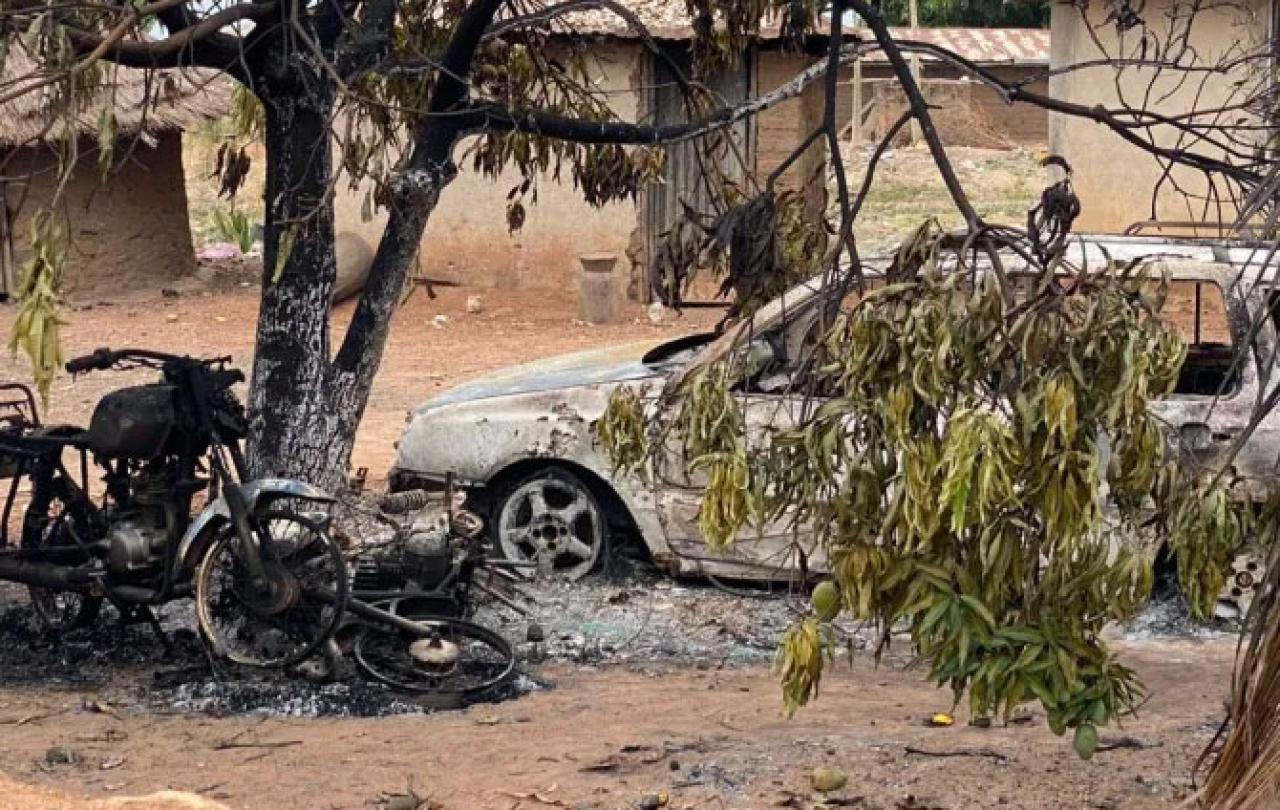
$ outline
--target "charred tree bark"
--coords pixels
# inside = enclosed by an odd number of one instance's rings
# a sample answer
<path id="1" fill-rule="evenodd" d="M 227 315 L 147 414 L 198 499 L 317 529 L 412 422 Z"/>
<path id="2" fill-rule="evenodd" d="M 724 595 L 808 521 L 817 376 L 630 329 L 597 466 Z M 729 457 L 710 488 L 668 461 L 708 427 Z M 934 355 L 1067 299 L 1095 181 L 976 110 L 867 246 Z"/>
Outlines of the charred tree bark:
<path id="1" fill-rule="evenodd" d="M 433 170 L 409 168 L 395 180 L 389 219 L 370 270 L 368 281 L 336 356 L 331 358 L 331 297 L 336 274 L 331 200 L 326 196 L 311 201 L 300 223 L 283 216 L 265 228 L 263 288 L 251 393 L 250 465 L 253 476 L 275 475 L 303 480 L 332 491 L 343 485 L 357 432 L 388 336 L 391 318 L 416 258 L 421 236 L 443 189 L 455 174 L 448 160 Z M 311 111 L 291 111 L 293 124 L 277 134 L 286 141 L 275 148 L 280 165 L 268 168 L 268 210 L 285 211 L 302 203 L 311 193 L 328 191 L 329 151 L 326 129 L 305 149 L 311 127 Z M 299 184 L 272 189 L 290 175 L 289 156 L 296 156 L 303 165 Z M 297 235 L 278 278 L 274 278 L 276 263 L 292 232 Z M 274 124 L 268 114 L 268 142 Z"/>
<path id="2" fill-rule="evenodd" d="M 250 414 L 249 463 L 254 476 L 275 475 L 303 479 L 328 488 L 340 482 L 349 455 L 353 430 L 348 415 L 332 407 L 329 394 L 330 298 L 336 274 L 332 196 L 332 161 L 329 137 L 334 94 L 328 80 L 316 71 L 308 71 L 296 57 L 269 74 L 258 88 L 266 118 L 266 186 L 262 291 L 249 403 Z"/>
<path id="3" fill-rule="evenodd" d="M 463 130 L 461 123 L 437 116 L 467 103 L 466 78 L 478 43 L 501 4 L 501 0 L 480 0 L 465 12 L 442 59 L 442 73 L 408 159 L 393 181 L 388 223 L 378 247 L 364 291 L 336 356 L 331 354 L 331 296 L 336 276 L 332 196 L 333 168 L 329 137 L 334 95 L 330 77 L 295 54 L 284 69 L 265 69 L 268 79 L 258 91 L 266 109 L 267 175 L 263 286 L 250 398 L 249 465 L 253 476 L 280 476 L 304 480 L 331 491 L 343 485 L 356 435 L 386 342 L 391 316 L 414 263 L 425 226 L 443 190 L 457 173 L 451 155 Z"/>
<path id="4" fill-rule="evenodd" d="M 389 331 L 391 317 L 414 264 L 423 232 L 444 188 L 455 174 L 451 163 L 446 162 L 433 171 L 410 169 L 395 179 L 388 223 L 371 266 L 369 278 L 337 355 L 330 367 L 327 388 L 332 411 L 338 416 L 330 439 L 332 449 L 327 470 L 339 480 L 348 467 L 355 431 L 362 418 L 374 376 L 378 370 Z"/>

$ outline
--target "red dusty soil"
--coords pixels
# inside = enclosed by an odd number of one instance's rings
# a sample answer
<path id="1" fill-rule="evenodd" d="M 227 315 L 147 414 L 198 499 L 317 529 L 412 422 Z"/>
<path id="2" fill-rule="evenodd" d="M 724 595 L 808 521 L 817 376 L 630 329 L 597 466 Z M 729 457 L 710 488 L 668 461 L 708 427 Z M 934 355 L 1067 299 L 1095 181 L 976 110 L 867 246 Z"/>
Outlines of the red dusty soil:
<path id="1" fill-rule="evenodd" d="M 0 782 L 0 808 L 86 808 L 102 806 L 53 797 L 45 788 L 98 797 L 171 788 L 193 791 L 236 808 L 357 808 L 378 806 L 378 797 L 411 789 L 450 810 L 632 807 L 649 793 L 667 793 L 670 808 L 811 807 L 810 774 L 817 765 L 836 766 L 849 775 L 841 806 L 877 808 L 1064 808 L 1148 810 L 1173 806 L 1190 791 L 1189 769 L 1220 717 L 1229 675 L 1230 642 L 1146 642 L 1120 650 L 1145 679 L 1153 695 L 1138 717 L 1102 735 L 1102 744 L 1128 744 L 1081 762 L 1067 740 L 1052 736 L 1037 713 L 1028 724 L 982 729 L 966 726 L 963 713 L 952 728 L 926 728 L 922 719 L 950 707 L 949 692 L 935 690 L 915 674 L 887 667 L 875 671 L 865 658 L 833 665 L 818 702 L 788 720 L 781 716 L 777 681 L 764 669 L 682 670 L 656 676 L 615 670 L 546 672 L 557 688 L 503 704 L 474 707 L 466 712 L 376 719 L 228 719 L 82 711 L 84 695 L 0 688 L 0 723 L 4 724 L 0 771 L 39 790 Z M 80 764 L 50 768 L 43 764 L 45 751 L 56 744 L 74 748 Z M 264 747 L 225 748 L 226 742 Z M 53 713 L 22 725 L 19 719 Z"/>
<path id="2" fill-rule="evenodd" d="M 383 477 L 394 456 L 393 444 L 400 435 L 408 409 L 460 381 L 506 366 L 558 354 L 635 341 L 659 341 L 710 328 L 720 312 L 700 309 L 652 326 L 640 306 L 628 306 L 618 324 L 594 326 L 577 321 L 573 292 L 450 288 L 439 288 L 435 301 L 419 288 L 396 315 L 382 367 L 376 379 L 356 445 L 352 468 L 368 467 L 374 480 Z M 247 375 L 251 366 L 258 291 L 250 287 L 214 293 L 161 297 L 154 293 L 70 311 L 62 345 L 68 358 L 100 346 L 146 347 L 205 356 L 230 354 Z M 74 380 L 62 375 L 54 384 L 47 422 L 86 423 L 98 398 L 106 391 L 146 379 L 113 373 L 96 373 Z M 25 360 L 0 354 L 0 378 L 30 381 Z M 333 344 L 336 348 L 355 304 L 347 301 L 335 312 Z M 15 313 L 13 306 L 0 308 L 0 335 L 8 336 Z M 479 295 L 483 310 L 477 314 L 466 313 L 466 298 Z M 434 325 L 438 314 L 449 320 L 441 326 Z"/>

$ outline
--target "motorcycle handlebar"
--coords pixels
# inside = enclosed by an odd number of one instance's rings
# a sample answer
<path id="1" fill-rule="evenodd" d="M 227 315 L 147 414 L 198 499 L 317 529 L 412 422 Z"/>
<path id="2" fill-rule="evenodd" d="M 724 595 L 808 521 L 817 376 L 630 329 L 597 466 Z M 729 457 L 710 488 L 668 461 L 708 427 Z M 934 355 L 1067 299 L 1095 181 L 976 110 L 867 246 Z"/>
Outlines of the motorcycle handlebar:
<path id="1" fill-rule="evenodd" d="M 184 361 L 204 365 L 216 365 L 230 362 L 230 357 L 199 359 L 142 349 L 130 349 L 114 350 L 104 347 L 95 350 L 90 354 L 72 359 L 65 364 L 66 372 L 73 374 L 82 373 L 93 370 L 106 370 L 122 360 L 132 359 L 162 362 Z"/>
<path id="2" fill-rule="evenodd" d="M 107 369 L 115 362 L 116 353 L 106 348 L 99 348 L 90 354 L 71 359 L 65 364 L 65 368 L 68 373 L 77 374 L 96 369 Z"/>

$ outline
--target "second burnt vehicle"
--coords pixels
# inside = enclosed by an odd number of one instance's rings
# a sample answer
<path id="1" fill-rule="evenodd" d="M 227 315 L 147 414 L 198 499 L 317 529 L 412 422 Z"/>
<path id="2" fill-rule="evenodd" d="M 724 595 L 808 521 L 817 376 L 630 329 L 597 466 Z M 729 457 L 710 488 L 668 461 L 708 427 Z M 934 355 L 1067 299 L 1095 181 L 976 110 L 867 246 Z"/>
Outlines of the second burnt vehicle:
<path id="1" fill-rule="evenodd" d="M 312 655 L 331 637 L 343 613 L 348 587 L 343 553 L 328 531 L 326 513 L 315 508 L 333 501 L 329 495 L 303 482 L 272 478 L 248 480 L 240 443 L 246 432 L 245 412 L 231 390 L 244 376 L 224 358 L 200 359 L 141 349 L 99 350 L 65 364 L 70 373 L 143 368 L 158 371 L 158 381 L 109 392 L 97 405 L 88 428 L 41 425 L 28 389 L 7 385 L 0 425 L 0 472 L 10 479 L 0 531 L 0 579 L 27 584 L 38 620 L 59 629 L 95 622 L 104 601 L 112 603 L 126 620 L 148 621 L 158 628 L 152 607 L 193 595 L 199 629 L 215 654 L 239 664 L 288 667 Z M 16 532 L 11 530 L 17 511 L 23 514 Z"/>
<path id="2" fill-rule="evenodd" d="M 659 344 L 639 344 L 554 358 L 500 371 L 447 392 L 411 410 L 390 476 L 393 489 L 439 486 L 451 474 L 489 521 L 495 549 L 511 558 L 535 561 L 544 571 L 575 579 L 595 569 L 608 551 L 609 536 L 621 532 L 638 535 L 655 563 L 676 575 L 706 575 L 754 580 L 787 580 L 798 576 L 802 556 L 811 567 L 821 565 L 803 532 L 789 525 L 747 529 L 726 552 L 712 552 L 699 531 L 698 514 L 704 489 L 699 472 L 689 473 L 678 453 L 658 452 L 644 476 L 615 474 L 592 432 L 613 391 L 626 384 L 651 397 L 676 388 L 681 378 L 744 345 L 764 359 L 765 369 L 735 390 L 751 434 L 790 424 L 802 400 L 789 386 L 789 359 L 804 356 L 797 348 L 811 331 L 824 297 L 818 281 L 802 282 L 721 336 L 695 335 Z M 1280 384 L 1276 369 L 1278 312 L 1274 273 L 1266 249 L 1231 243 L 1140 237 L 1086 236 L 1072 242 L 1069 255 L 1075 263 L 1088 266 L 1147 258 L 1168 274 L 1178 293 L 1172 313 L 1190 348 L 1175 394 L 1151 407 L 1188 464 L 1210 466 L 1229 453 L 1243 478 L 1273 481 L 1280 444 L 1280 411 L 1272 411 L 1253 431 L 1246 431 L 1255 404 Z M 1223 615 L 1237 614 L 1246 606 L 1262 576 L 1263 554 L 1244 547 L 1218 604 Z"/>

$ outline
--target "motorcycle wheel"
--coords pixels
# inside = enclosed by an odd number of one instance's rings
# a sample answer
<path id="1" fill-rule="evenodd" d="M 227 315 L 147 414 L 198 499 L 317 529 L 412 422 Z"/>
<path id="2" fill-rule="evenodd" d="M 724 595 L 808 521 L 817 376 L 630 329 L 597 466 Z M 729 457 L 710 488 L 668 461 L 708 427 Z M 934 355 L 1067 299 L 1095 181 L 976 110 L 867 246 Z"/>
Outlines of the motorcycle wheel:
<path id="1" fill-rule="evenodd" d="M 90 626 L 96 622 L 103 602 L 102 597 L 67 591 L 58 591 L 29 585 L 28 592 L 37 629 L 42 631 L 63 632 Z M 64 522 L 71 519 L 64 500 L 55 495 L 43 508 L 35 502 L 28 505 L 23 518 L 22 546 L 27 549 L 48 548 L 63 545 L 73 545 L 73 541 L 63 532 Z"/>
<path id="2" fill-rule="evenodd" d="M 239 549 L 239 539 L 232 525 L 222 528 L 196 566 L 194 585 L 196 615 L 200 633 L 216 654 L 238 664 L 257 667 L 286 667 L 298 664 L 315 653 L 332 636 L 342 618 L 348 593 L 347 573 L 340 547 L 319 523 L 288 511 L 271 511 L 253 519 L 270 585 L 266 588 L 253 588 Z"/>
<path id="3" fill-rule="evenodd" d="M 486 628 L 463 620 L 447 618 L 414 618 L 424 631 L 420 634 L 393 627 L 369 624 L 356 639 L 353 652 L 357 665 L 370 677 L 394 688 L 423 695 L 422 701 L 431 708 L 442 709 L 460 708 L 487 695 L 512 680 L 515 674 L 515 656 L 512 647 L 501 635 Z"/>

